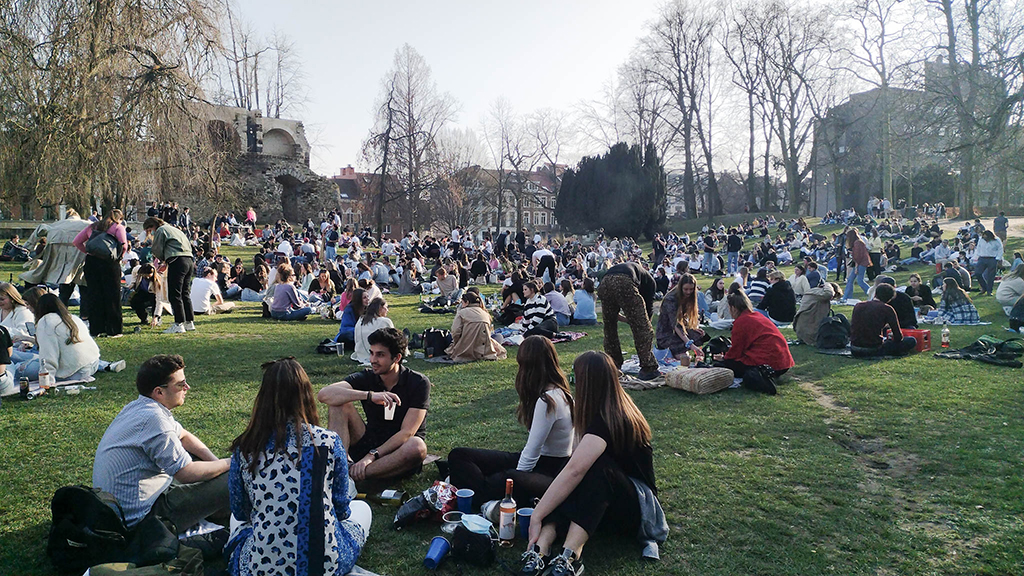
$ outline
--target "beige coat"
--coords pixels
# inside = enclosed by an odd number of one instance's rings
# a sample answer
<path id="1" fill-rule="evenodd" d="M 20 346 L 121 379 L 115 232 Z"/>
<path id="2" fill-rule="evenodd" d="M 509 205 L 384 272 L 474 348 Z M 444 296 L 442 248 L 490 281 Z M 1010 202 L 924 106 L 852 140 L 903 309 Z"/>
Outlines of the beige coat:
<path id="1" fill-rule="evenodd" d="M 505 349 L 491 338 L 492 327 L 490 314 L 482 308 L 477 306 L 468 306 L 458 309 L 451 330 L 453 342 L 445 352 L 456 362 L 469 362 L 479 360 L 495 360 L 507 358 Z"/>
<path id="2" fill-rule="evenodd" d="M 45 232 L 47 237 L 47 243 L 40 258 L 38 266 L 27 272 L 22 273 L 19 277 L 28 284 L 46 284 L 55 285 L 72 283 L 83 284 L 82 271 L 86 255 L 71 244 L 80 231 L 90 225 L 91 221 L 74 218 L 40 225 L 27 241 L 27 245 L 34 246 L 37 239 Z"/>
<path id="3" fill-rule="evenodd" d="M 793 321 L 793 327 L 799 340 L 812 346 L 816 345 L 817 336 L 820 323 L 828 315 L 831 308 L 831 301 L 835 296 L 830 285 L 826 285 L 819 288 L 813 288 L 804 293 L 800 306 Z"/>

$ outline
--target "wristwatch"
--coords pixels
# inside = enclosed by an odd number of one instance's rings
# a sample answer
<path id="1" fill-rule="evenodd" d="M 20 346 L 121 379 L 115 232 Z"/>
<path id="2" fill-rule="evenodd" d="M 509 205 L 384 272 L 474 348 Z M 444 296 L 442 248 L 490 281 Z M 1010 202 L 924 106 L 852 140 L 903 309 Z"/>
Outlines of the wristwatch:
<path id="1" fill-rule="evenodd" d="M 378 450 L 374 449 L 372 449 L 368 451 L 369 455 L 373 456 L 375 462 L 379 457 L 379 453 Z"/>

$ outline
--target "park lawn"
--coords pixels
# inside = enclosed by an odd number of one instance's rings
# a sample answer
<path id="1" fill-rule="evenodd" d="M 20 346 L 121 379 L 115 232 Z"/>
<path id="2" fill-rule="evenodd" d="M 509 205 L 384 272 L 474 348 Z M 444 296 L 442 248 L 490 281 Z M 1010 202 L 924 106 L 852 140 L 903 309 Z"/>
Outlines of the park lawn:
<path id="1" fill-rule="evenodd" d="M 857 575 L 1024 574 L 1024 484 L 1020 461 L 1024 448 L 1024 423 L 1019 416 L 1024 382 L 1021 371 L 964 361 L 939 360 L 926 353 L 898 360 L 866 361 L 816 354 L 811 347 L 793 347 L 796 364 L 775 398 L 739 389 L 701 397 L 665 388 L 631 394 L 652 425 L 658 485 L 671 530 L 658 565 L 641 563 L 637 543 L 598 534 L 583 554 L 589 574 Z M 0 487 L 0 574 L 29 575 L 54 573 L 44 554 L 51 496 L 60 485 L 90 483 L 92 460 L 99 438 L 121 407 L 136 397 L 132 380 L 139 364 L 153 353 L 183 354 L 192 388 L 185 405 L 175 410 L 176 418 L 221 455 L 245 426 L 260 379 L 259 363 L 292 354 L 303 363 L 317 388 L 340 379 L 357 368 L 341 358 L 314 354 L 317 342 L 336 333 L 336 323 L 313 318 L 297 324 L 261 319 L 258 304 L 242 304 L 234 314 L 199 318 L 195 334 L 167 336 L 148 328 L 136 336 L 127 308 L 125 338 L 99 340 L 104 359 L 126 359 L 130 368 L 119 374 L 99 374 L 96 391 L 72 397 L 6 400 L 0 410 Z M 409 367 L 428 373 L 433 385 L 428 427 L 429 452 L 443 456 L 456 445 L 519 450 L 527 434 L 514 420 L 514 347 L 509 360 L 448 367 L 411 359 Z M 375 507 L 374 527 L 360 565 L 385 575 L 422 574 L 421 559 L 439 526 L 425 523 L 396 533 L 390 526 L 392 510 Z M 1006 338 L 1005 317 L 991 297 L 978 299 L 980 313 L 992 326 L 951 328 L 953 347 L 965 346 L 984 333 Z M 398 328 L 448 327 L 452 317 L 419 314 L 416 297 L 392 297 L 390 314 Z M 601 349 L 601 327 L 585 327 L 587 338 L 557 346 L 565 370 L 583 350 Z M 408 491 L 419 492 L 436 479 L 436 468 L 429 466 L 419 475 L 399 484 Z M 520 543 L 498 554 L 513 566 L 524 546 Z M 499 567 L 467 570 L 471 574 L 500 574 Z M 252 250 L 225 250 L 250 260 Z M 0 273 L 16 273 L 17 266 L 3 264 Z M 620 325 L 624 346 L 633 340 Z M 710 279 L 697 278 L 703 289 Z"/>

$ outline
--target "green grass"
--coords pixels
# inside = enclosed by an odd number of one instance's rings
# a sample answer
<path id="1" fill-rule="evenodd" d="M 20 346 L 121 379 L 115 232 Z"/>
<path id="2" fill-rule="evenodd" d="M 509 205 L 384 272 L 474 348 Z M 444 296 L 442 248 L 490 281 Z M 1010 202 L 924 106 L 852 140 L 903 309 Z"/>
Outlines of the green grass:
<path id="1" fill-rule="evenodd" d="M 630 393 L 653 426 L 657 478 L 671 530 L 658 565 L 641 564 L 636 544 L 597 535 L 584 552 L 589 574 L 930 575 L 934 574 L 1005 575 L 1024 573 L 1024 479 L 1021 472 L 1024 432 L 1020 411 L 1023 379 L 1021 371 L 969 362 L 934 359 L 929 353 L 891 361 L 865 361 L 819 355 L 804 345 L 792 348 L 797 364 L 775 398 L 736 389 L 701 398 L 670 389 Z M 244 304 L 235 314 L 198 318 L 196 334 L 167 336 L 153 330 L 99 343 L 106 359 L 126 358 L 129 370 L 98 376 L 98 390 L 75 397 L 6 400 L 0 410 L 0 575 L 53 574 L 44 551 L 51 495 L 60 485 L 90 483 L 94 448 L 117 411 L 134 397 L 134 368 L 153 353 L 183 354 L 192 391 L 174 416 L 220 454 L 245 426 L 260 378 L 259 363 L 292 354 L 302 362 L 318 389 L 356 370 L 353 364 L 313 353 L 317 342 L 335 333 L 335 322 L 282 323 L 261 319 L 256 305 Z M 433 384 L 427 439 L 431 453 L 443 455 L 456 445 L 518 450 L 527 434 L 513 419 L 515 358 L 500 362 L 444 367 L 413 359 L 409 366 L 428 374 Z M 375 508 L 374 526 L 360 565 L 387 575 L 421 574 L 420 561 L 438 525 L 422 524 L 400 532 L 390 529 L 390 509 Z M 980 298 L 979 311 L 992 327 L 952 327 L 953 347 L 965 346 L 984 332 L 1005 338 L 1005 318 L 992 298 Z M 391 316 L 399 328 L 448 327 L 451 317 L 419 315 L 414 297 L 391 298 Z M 566 370 L 579 352 L 601 348 L 600 327 L 590 327 L 588 338 L 557 346 Z M 406 490 L 421 491 L 436 478 L 433 466 L 401 484 Z M 512 563 L 522 550 L 522 543 L 499 554 Z M 500 574 L 497 568 L 466 573 Z M 633 342 L 622 326 L 623 344 Z M 0 278 L 16 267 L 3 265 Z"/>

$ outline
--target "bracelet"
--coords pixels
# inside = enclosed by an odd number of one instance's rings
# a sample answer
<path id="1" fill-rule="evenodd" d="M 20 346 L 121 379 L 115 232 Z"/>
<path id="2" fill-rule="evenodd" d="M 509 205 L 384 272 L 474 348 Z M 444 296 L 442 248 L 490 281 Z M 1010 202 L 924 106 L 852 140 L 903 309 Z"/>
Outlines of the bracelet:
<path id="1" fill-rule="evenodd" d="M 367 394 L 366 401 L 372 401 L 372 391 L 367 391 Z"/>

